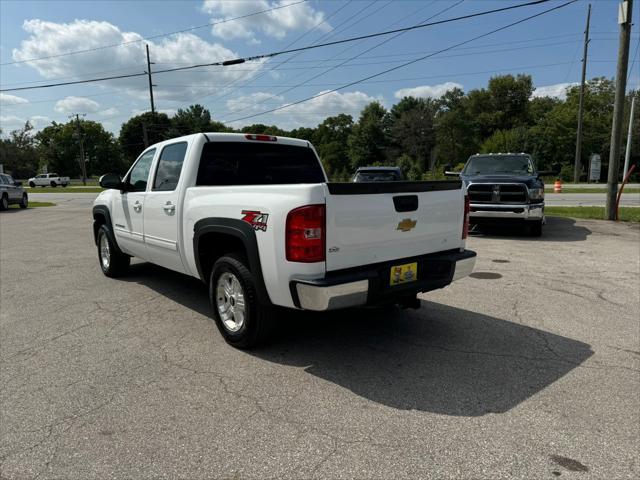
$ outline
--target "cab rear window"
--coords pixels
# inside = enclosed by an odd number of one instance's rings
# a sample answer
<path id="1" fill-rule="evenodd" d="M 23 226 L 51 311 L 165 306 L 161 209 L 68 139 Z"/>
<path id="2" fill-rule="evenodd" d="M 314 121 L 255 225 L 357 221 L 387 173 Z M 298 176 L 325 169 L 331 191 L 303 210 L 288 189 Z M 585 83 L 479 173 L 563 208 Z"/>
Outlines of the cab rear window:
<path id="1" fill-rule="evenodd" d="M 225 142 L 209 142 L 204 145 L 199 166 L 196 185 L 202 186 L 255 185 L 309 183 L 323 183 L 325 179 L 318 160 L 311 148 L 269 143 Z"/>

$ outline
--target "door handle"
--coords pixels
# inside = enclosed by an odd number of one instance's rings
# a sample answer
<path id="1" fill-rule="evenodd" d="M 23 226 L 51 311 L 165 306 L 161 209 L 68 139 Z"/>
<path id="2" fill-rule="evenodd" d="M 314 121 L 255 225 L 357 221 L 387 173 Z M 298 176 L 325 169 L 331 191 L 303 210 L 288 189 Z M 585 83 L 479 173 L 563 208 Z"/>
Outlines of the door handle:
<path id="1" fill-rule="evenodd" d="M 135 212 L 140 212 L 142 209 L 142 204 L 138 201 L 137 200 L 134 204 L 133 208 Z"/>
<path id="2" fill-rule="evenodd" d="M 167 202 L 163 207 L 164 211 L 168 214 L 173 214 L 175 211 L 175 205 L 173 204 L 169 201 L 167 201 Z"/>

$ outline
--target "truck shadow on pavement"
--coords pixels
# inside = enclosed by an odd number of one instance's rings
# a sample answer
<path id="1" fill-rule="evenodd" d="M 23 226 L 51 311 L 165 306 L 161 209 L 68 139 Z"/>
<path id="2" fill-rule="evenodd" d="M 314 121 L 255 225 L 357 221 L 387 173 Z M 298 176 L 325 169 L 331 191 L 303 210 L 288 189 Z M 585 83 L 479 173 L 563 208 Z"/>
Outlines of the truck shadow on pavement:
<path id="1" fill-rule="evenodd" d="M 517 313 L 513 311 L 514 319 L 510 321 L 434 302 L 424 301 L 420 310 L 378 309 L 354 309 L 321 314 L 286 310 L 280 311 L 277 331 L 269 344 L 243 353 L 277 364 L 304 368 L 307 373 L 340 386 L 370 401 L 402 410 L 412 409 L 453 416 L 478 416 L 509 411 L 578 367 L 594 353 L 588 344 L 517 323 Z M 200 281 L 143 262 L 132 266 L 131 275 L 123 279 L 144 285 L 188 308 L 210 317 L 206 288 Z M 213 328 L 212 335 L 219 335 Z"/>
<path id="2" fill-rule="evenodd" d="M 541 237 L 530 237 L 526 226 L 519 224 L 491 225 L 479 225 L 472 228 L 471 235 L 477 237 L 481 237 L 501 239 L 508 238 L 535 241 L 570 242 L 581 241 L 585 241 L 592 232 L 586 227 L 576 225 L 576 220 L 571 218 L 547 216 L 546 220 L 546 224 L 543 228 L 543 232 Z"/>

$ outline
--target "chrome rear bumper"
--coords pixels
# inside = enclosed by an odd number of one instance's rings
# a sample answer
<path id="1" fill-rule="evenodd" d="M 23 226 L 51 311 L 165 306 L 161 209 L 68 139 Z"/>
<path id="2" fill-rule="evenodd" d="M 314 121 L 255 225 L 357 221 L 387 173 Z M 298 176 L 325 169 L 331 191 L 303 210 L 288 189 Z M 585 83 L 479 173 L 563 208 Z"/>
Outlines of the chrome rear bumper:
<path id="1" fill-rule="evenodd" d="M 451 253 L 437 257 L 425 256 L 422 265 L 428 265 L 433 261 L 446 262 L 446 270 L 439 277 L 430 277 L 426 266 L 422 278 L 419 272 L 417 281 L 398 286 L 389 287 L 389 264 L 407 262 L 402 259 L 365 268 L 355 273 L 350 273 L 336 277 L 309 280 L 293 279 L 290 284 L 291 291 L 295 305 L 302 309 L 316 311 L 324 311 L 379 303 L 383 298 L 392 304 L 395 300 L 411 296 L 415 299 L 415 294 L 441 288 L 470 274 L 473 270 L 476 258 L 476 253 L 466 250 L 461 252 Z"/>

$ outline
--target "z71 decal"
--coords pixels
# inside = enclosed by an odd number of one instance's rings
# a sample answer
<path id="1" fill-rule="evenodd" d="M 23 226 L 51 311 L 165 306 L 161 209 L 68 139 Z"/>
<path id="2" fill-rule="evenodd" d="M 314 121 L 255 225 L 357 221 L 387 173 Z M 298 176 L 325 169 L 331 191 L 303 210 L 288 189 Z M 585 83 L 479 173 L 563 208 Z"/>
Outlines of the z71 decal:
<path id="1" fill-rule="evenodd" d="M 252 226 L 254 230 L 266 231 L 267 229 L 268 214 L 258 211 L 246 210 L 242 210 L 241 214 L 243 215 L 242 220 L 248 223 Z"/>

